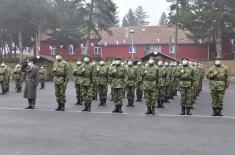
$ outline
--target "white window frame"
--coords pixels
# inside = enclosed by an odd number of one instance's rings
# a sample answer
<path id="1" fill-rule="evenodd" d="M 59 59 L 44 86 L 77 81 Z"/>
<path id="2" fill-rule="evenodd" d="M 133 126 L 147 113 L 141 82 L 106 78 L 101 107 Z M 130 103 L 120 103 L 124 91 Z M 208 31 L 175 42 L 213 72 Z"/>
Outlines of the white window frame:
<path id="1" fill-rule="evenodd" d="M 50 50 L 52 56 L 56 55 L 56 48 L 51 46 L 50 47 L 49 46 Z"/>
<path id="2" fill-rule="evenodd" d="M 95 46 L 94 49 L 94 54 L 96 55 L 100 55 L 101 51 L 101 47 L 99 46 Z"/>
<path id="3" fill-rule="evenodd" d="M 132 51 L 133 49 L 132 50 L 132 45 L 129 45 L 129 50 L 128 48 L 129 53 L 133 53 L 131 52 L 136 53 L 137 53 L 137 46 L 135 45 L 133 45 L 134 51 Z"/>
<path id="4" fill-rule="evenodd" d="M 86 54 L 86 53 L 85 50 L 86 52 L 86 47 L 81 47 L 81 51 L 82 55 Z"/>
<path id="5" fill-rule="evenodd" d="M 176 45 L 175 44 L 171 44 L 169 47 L 169 53 L 175 53 L 176 51 Z"/>
<path id="6" fill-rule="evenodd" d="M 74 46 L 71 44 L 69 47 L 69 55 L 74 55 L 75 53 Z"/>

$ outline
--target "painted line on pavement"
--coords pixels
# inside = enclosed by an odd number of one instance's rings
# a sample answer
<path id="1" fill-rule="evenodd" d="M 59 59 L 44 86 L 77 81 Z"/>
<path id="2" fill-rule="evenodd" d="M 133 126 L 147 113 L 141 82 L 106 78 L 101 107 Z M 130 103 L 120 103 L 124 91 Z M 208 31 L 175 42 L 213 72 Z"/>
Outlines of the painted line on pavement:
<path id="1" fill-rule="evenodd" d="M 192 116 L 185 115 L 181 116 L 183 115 L 178 115 L 162 114 L 157 114 L 154 116 L 168 117 L 187 117 L 204 118 L 212 118 L 229 119 L 235 119 L 235 117 L 230 116 L 216 117 L 204 115 L 190 115 Z M 47 112 L 55 112 L 59 113 L 57 111 L 53 110 L 48 110 L 36 109 L 30 110 L 22 108 L 14 108 L 0 107 L 0 110 L 11 110 L 26 111 L 30 111 Z M 154 115 L 146 115 L 143 113 L 123 113 L 119 114 L 121 113 L 104 112 L 90 112 L 88 113 L 95 114 L 106 114 L 123 115 L 128 115 L 145 116 L 152 116 Z M 64 111 L 64 113 L 86 113 L 88 112 L 76 111 Z"/>

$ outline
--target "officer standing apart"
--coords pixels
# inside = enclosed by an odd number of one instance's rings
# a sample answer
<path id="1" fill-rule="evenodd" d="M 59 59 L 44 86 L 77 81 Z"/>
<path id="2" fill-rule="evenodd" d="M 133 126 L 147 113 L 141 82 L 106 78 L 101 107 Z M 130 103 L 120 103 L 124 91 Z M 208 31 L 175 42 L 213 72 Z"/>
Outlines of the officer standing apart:
<path id="1" fill-rule="evenodd" d="M 111 112 L 116 113 L 122 113 L 123 97 L 123 91 L 125 86 L 124 85 L 125 74 L 125 70 L 124 66 L 121 65 L 121 60 L 120 58 L 116 58 L 116 61 L 115 66 L 110 72 L 110 74 L 112 78 L 112 86 L 111 86 L 113 89 L 113 99 L 115 106 L 114 110 Z"/>
<path id="2" fill-rule="evenodd" d="M 144 93 L 146 98 L 146 102 L 147 110 L 145 114 L 155 114 L 155 107 L 157 98 L 156 87 L 157 89 L 158 74 L 158 70 L 156 66 L 155 65 L 155 60 L 154 62 L 153 58 L 150 58 L 148 63 L 149 65 L 145 68 L 143 81 Z"/>
<path id="3" fill-rule="evenodd" d="M 211 90 L 212 102 L 213 113 L 212 116 L 224 116 L 222 115 L 223 105 L 223 100 L 226 89 L 229 87 L 229 79 L 228 81 L 229 76 L 229 72 L 227 67 L 221 64 L 221 59 L 220 57 L 216 57 L 214 64 L 208 71 L 206 76 L 210 81 L 210 82 L 209 86 Z"/>
<path id="4" fill-rule="evenodd" d="M 54 75 L 54 81 L 53 79 L 55 86 L 55 94 L 58 105 L 58 107 L 54 110 L 59 111 L 64 111 L 65 109 L 66 98 L 65 93 L 67 85 L 69 78 L 69 68 L 67 62 L 63 60 L 62 56 L 62 52 L 57 52 L 56 56 L 56 60 L 54 64 L 54 66 L 52 71 Z"/>
<path id="5" fill-rule="evenodd" d="M 45 87 L 45 82 L 46 74 L 46 70 L 42 65 L 39 70 L 39 77 L 40 85 L 41 85 L 40 89 L 44 89 Z"/>
<path id="6" fill-rule="evenodd" d="M 25 109 L 35 109 L 36 100 L 37 94 L 37 87 L 39 80 L 39 72 L 38 68 L 36 64 L 37 63 L 37 59 L 34 57 L 33 59 L 32 57 L 30 61 L 29 59 L 28 67 L 26 69 L 26 78 L 25 85 L 24 98 L 27 98 L 28 100 L 28 107 Z"/>
<path id="7" fill-rule="evenodd" d="M 186 115 L 184 114 L 191 115 L 190 109 L 192 108 L 192 99 L 191 92 L 194 86 L 194 72 L 192 68 L 192 67 L 189 66 L 189 59 L 187 58 L 183 58 L 182 62 L 182 66 L 178 72 L 177 75 L 179 79 L 179 84 L 181 96 L 181 102 L 182 110 L 180 114 L 181 115 Z M 184 112 L 187 110 L 187 113 Z"/>

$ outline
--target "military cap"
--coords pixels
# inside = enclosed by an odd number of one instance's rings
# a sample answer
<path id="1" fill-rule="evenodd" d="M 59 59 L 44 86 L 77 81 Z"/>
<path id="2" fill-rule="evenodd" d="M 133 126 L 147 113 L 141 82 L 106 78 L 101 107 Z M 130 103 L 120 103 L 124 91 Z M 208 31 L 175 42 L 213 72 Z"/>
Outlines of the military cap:
<path id="1" fill-rule="evenodd" d="M 114 60 L 118 60 L 122 61 L 123 60 L 119 57 L 115 57 L 117 58 Z"/>
<path id="2" fill-rule="evenodd" d="M 181 59 L 183 60 L 181 61 L 185 60 L 189 61 L 189 59 L 190 58 L 186 57 Z"/>
<path id="3" fill-rule="evenodd" d="M 215 57 L 215 60 L 221 60 L 221 58 L 222 57 L 219 56 Z"/>
<path id="4" fill-rule="evenodd" d="M 38 63 L 38 61 L 37 57 L 32 57 L 28 60 L 34 63 Z"/>

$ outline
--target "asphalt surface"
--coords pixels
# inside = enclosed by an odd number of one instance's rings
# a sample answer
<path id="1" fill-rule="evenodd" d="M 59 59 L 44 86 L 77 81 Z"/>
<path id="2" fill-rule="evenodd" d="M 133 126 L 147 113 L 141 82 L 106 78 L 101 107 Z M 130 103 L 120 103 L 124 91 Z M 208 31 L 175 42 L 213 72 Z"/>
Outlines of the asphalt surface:
<path id="1" fill-rule="evenodd" d="M 204 82 L 203 90 L 198 99 L 195 108 L 192 112 L 195 116 L 178 116 L 180 109 L 180 94 L 167 105 L 165 109 L 157 109 L 157 116 L 148 116 L 144 115 L 146 108 L 144 103 L 136 103 L 135 108 L 128 108 L 124 107 L 124 114 L 112 114 L 113 106 L 113 102 L 108 102 L 108 106 L 104 107 L 98 107 L 99 102 L 95 101 L 92 106 L 92 113 L 87 113 L 81 112 L 82 106 L 75 106 L 75 91 L 73 83 L 69 83 L 67 90 L 67 103 L 65 112 L 55 112 L 56 102 L 52 83 L 46 83 L 46 90 L 38 90 L 37 110 L 27 110 L 23 109 L 27 106 L 27 100 L 22 97 L 22 93 L 15 94 L 12 83 L 10 93 L 5 96 L 0 96 L 0 155 L 76 155 L 80 154 L 97 155 L 191 155 L 215 155 L 220 154 L 231 155 L 235 155 L 235 106 L 234 101 L 235 87 L 235 83 L 232 83 L 226 93 L 225 100 L 224 112 L 225 118 L 211 117 L 211 100 L 207 82 Z"/>

